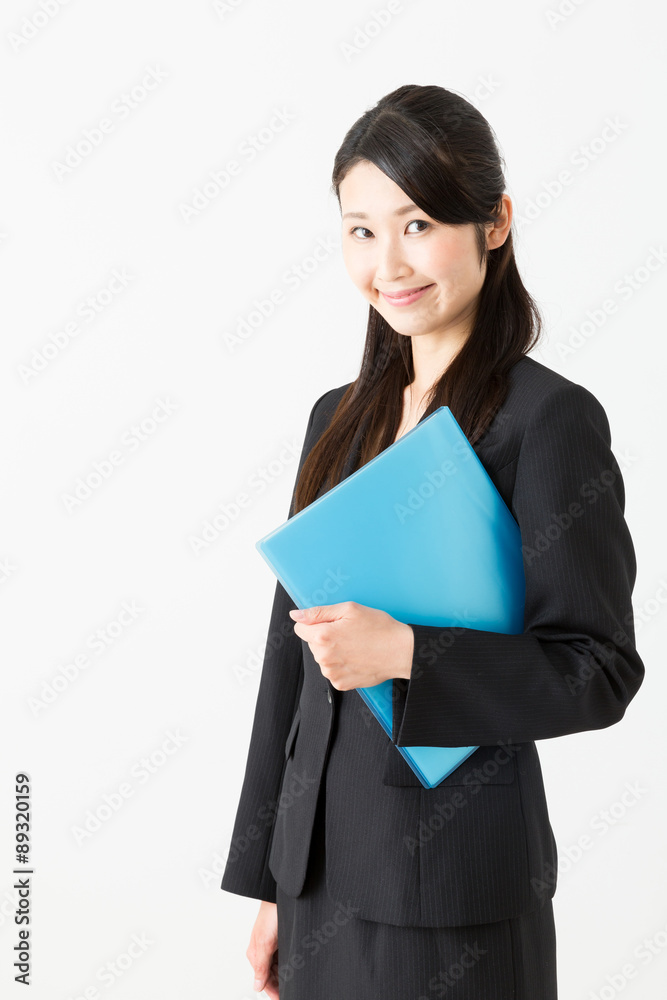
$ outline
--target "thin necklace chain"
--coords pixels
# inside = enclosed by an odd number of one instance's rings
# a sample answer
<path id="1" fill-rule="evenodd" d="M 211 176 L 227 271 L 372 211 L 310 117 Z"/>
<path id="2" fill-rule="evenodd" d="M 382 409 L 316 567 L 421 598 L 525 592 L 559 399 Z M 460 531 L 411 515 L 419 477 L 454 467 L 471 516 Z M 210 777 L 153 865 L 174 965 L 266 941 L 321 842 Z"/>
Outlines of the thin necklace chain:
<path id="1" fill-rule="evenodd" d="M 413 388 L 411 383 L 408 387 L 410 392 L 410 406 L 408 412 L 408 417 L 407 421 L 402 420 L 401 425 L 399 428 L 399 432 L 397 435 L 396 440 L 403 435 L 403 424 L 409 425 L 410 420 L 410 416 L 412 412 L 413 408 Z"/>

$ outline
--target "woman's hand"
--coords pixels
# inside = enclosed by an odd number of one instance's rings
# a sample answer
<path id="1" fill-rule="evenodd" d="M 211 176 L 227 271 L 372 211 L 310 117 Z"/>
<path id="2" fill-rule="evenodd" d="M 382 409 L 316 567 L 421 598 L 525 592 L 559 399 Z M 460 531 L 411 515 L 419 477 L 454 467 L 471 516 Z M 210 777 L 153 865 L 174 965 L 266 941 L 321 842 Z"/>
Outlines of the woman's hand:
<path id="1" fill-rule="evenodd" d="M 309 608 L 302 611 L 294 609 L 289 612 L 295 622 L 294 632 L 308 643 L 312 653 L 323 674 L 337 690 L 347 690 L 376 685 L 388 679 L 396 677 L 410 678 L 415 634 L 410 626 L 398 621 L 384 611 L 348 601 L 341 603 Z"/>
<path id="2" fill-rule="evenodd" d="M 251 933 L 250 943 L 246 952 L 247 957 L 253 967 L 255 975 L 254 988 L 255 992 L 265 991 L 270 1000 L 279 1000 L 278 979 L 278 955 L 277 951 L 278 935 L 277 904 L 269 901 L 261 901 L 260 909 Z"/>

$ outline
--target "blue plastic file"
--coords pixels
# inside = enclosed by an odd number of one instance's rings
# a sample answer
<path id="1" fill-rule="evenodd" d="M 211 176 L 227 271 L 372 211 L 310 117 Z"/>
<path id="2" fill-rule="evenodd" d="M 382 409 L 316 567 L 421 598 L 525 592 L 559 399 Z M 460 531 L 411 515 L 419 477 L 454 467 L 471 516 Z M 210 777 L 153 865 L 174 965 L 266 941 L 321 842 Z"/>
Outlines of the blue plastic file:
<path id="1" fill-rule="evenodd" d="M 350 600 L 383 610 L 404 623 L 440 626 L 457 626 L 514 634 L 523 632 L 525 581 L 519 527 L 448 407 L 441 406 L 388 448 L 256 543 L 258 550 L 299 609 Z M 412 747 L 397 747 L 426 789 L 435 787 L 478 747 Z M 371 687 L 356 689 L 392 738 L 392 679 Z"/>

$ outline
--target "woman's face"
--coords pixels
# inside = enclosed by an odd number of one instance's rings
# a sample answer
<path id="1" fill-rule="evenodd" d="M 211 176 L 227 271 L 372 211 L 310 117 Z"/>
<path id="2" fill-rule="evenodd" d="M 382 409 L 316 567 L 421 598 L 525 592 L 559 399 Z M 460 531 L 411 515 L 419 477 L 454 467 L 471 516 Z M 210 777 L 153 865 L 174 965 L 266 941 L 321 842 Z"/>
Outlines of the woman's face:
<path id="1" fill-rule="evenodd" d="M 361 161 L 350 170 L 340 185 L 343 257 L 348 274 L 361 293 L 399 334 L 412 336 L 430 333 L 453 341 L 463 341 L 470 331 L 478 296 L 485 277 L 486 266 L 480 267 L 473 225 L 447 225 L 436 221 L 416 207 L 410 207 L 410 199 L 395 182 L 369 161 Z M 428 286 L 417 295 L 391 299 L 390 295 L 421 288 Z"/>

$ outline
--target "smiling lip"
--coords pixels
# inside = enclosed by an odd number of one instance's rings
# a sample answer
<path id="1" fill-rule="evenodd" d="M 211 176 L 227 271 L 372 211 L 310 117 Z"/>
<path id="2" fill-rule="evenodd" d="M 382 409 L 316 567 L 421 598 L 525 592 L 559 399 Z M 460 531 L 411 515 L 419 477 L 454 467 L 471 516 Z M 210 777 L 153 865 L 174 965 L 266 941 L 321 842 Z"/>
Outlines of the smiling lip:
<path id="1" fill-rule="evenodd" d="M 422 286 L 412 289 L 407 289 L 392 295 L 387 293 L 381 292 L 386 301 L 393 305 L 400 306 L 408 305 L 420 298 L 429 288 L 434 287 L 432 285 Z"/>

